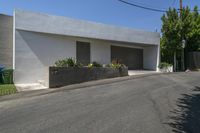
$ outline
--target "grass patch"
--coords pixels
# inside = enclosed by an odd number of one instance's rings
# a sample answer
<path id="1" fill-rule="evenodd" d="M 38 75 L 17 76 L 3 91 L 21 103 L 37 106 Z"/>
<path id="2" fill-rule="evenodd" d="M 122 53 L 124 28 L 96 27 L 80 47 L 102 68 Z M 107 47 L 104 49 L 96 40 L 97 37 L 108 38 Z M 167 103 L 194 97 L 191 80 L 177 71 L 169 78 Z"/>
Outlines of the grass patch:
<path id="1" fill-rule="evenodd" d="M 6 95 L 13 94 L 17 92 L 16 88 L 14 84 L 0 84 L 0 96 Z"/>

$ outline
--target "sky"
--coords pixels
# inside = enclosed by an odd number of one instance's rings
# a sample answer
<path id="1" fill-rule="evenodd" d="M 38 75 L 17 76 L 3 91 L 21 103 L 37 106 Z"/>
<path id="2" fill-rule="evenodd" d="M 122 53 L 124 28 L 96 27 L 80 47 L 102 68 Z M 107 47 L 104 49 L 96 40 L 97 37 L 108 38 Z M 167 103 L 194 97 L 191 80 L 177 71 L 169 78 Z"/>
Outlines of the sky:
<path id="1" fill-rule="evenodd" d="M 3 14 L 12 15 L 14 9 L 20 9 L 29 11 L 45 13 L 54 15 L 63 16 L 91 21 L 119 26 L 150 31 L 156 31 L 160 32 L 161 27 L 162 23 L 160 18 L 164 13 L 150 11 L 138 8 L 122 3 L 117 0 L 0 0 L 0 13 Z M 166 10 L 170 7 L 179 8 L 179 0 L 126 0 L 126 1 L 142 5 L 144 6 Z M 196 5 L 200 6 L 200 0 L 183 0 L 183 6 L 188 5 L 191 9 Z"/>

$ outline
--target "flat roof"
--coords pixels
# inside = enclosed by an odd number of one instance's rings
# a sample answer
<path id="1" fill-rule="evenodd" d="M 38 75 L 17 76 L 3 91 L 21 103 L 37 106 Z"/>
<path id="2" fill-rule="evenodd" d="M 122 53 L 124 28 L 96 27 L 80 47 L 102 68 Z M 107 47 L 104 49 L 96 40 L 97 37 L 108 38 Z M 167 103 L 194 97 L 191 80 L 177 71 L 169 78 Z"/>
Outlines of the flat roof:
<path id="1" fill-rule="evenodd" d="M 151 32 L 139 30 L 135 30 L 133 29 L 115 26 L 105 24 L 74 19 L 66 17 L 50 15 L 41 13 L 36 13 L 17 9 L 17 10 L 14 11 L 14 25 L 15 29 L 20 30 L 32 31 L 37 32 L 54 34 L 71 36 L 88 38 L 105 40 L 132 43 L 146 44 L 155 45 L 159 45 L 160 43 L 160 34 L 156 32 Z"/>

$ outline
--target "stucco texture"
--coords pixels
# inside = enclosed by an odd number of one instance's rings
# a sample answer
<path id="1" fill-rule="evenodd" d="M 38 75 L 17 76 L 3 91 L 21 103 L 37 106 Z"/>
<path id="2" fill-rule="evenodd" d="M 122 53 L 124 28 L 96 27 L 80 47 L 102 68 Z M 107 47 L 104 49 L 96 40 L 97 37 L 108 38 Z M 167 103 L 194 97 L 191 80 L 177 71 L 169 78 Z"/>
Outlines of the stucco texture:
<path id="1" fill-rule="evenodd" d="M 5 67 L 12 68 L 13 66 L 13 17 L 11 16 L 4 15 L 0 14 L 0 65 L 4 65 Z"/>

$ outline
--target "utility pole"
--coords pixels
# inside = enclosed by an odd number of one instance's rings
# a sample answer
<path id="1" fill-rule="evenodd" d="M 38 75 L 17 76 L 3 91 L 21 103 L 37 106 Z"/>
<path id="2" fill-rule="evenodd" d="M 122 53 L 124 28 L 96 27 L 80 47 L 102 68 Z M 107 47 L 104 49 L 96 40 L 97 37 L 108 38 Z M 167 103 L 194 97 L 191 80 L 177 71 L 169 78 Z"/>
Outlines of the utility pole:
<path id="1" fill-rule="evenodd" d="M 181 67 L 182 71 L 184 68 L 183 64 L 184 62 L 184 58 L 183 60 L 184 56 L 184 49 L 182 46 L 182 51 L 181 54 L 182 52 L 181 57 Z M 177 58 L 176 60 L 177 56 L 176 58 L 176 52 L 178 51 L 175 51 L 174 54 L 174 71 L 178 70 L 177 69 Z M 183 7 L 182 2 L 183 4 L 182 0 L 180 0 L 180 8 L 179 6 L 180 10 L 179 8 L 180 14 L 180 18 L 182 22 L 182 11 Z M 183 43 L 182 39 L 183 40 L 182 36 L 183 36 L 181 32 L 181 43 L 180 41 L 181 45 L 183 44 L 182 41 Z"/>
<path id="2" fill-rule="evenodd" d="M 183 7 L 182 4 L 182 0 L 180 0 L 180 17 L 182 17 L 182 11 Z"/>
<path id="3" fill-rule="evenodd" d="M 174 54 L 174 71 L 178 70 L 177 69 L 177 58 L 176 60 L 177 56 L 176 58 L 176 52 L 178 51 L 175 51 Z M 179 6 L 180 10 L 179 8 L 180 12 L 180 18 L 182 21 L 182 11 L 183 7 L 182 4 L 182 0 L 180 0 L 180 8 Z M 181 69 L 183 70 L 184 67 L 183 66 L 184 59 L 183 58 L 183 51 L 182 49 L 181 63 Z M 181 34 L 181 40 L 182 38 L 182 32 Z M 182 42 L 181 43 L 182 45 Z"/>
<path id="4" fill-rule="evenodd" d="M 183 33 L 181 33 L 181 40 L 182 50 L 181 54 L 182 52 L 181 61 L 181 66 L 182 66 L 181 68 L 184 72 L 185 68 L 185 54 L 184 56 L 185 52 L 185 41 L 183 37 Z M 182 16 L 183 4 L 182 0 L 180 0 L 180 18 L 182 22 Z"/>

